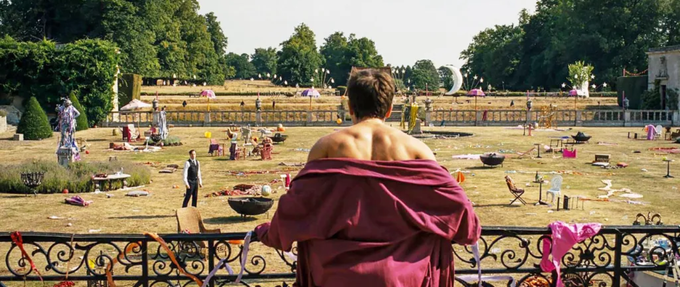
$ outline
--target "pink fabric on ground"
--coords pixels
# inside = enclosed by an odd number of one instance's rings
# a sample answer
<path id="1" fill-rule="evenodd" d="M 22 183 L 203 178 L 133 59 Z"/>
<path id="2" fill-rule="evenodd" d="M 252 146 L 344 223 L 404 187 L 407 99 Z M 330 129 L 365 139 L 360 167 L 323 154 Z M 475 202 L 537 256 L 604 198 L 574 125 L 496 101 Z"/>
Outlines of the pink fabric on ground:
<path id="1" fill-rule="evenodd" d="M 543 241 L 543 257 L 540 264 L 543 271 L 546 272 L 550 272 L 556 269 L 557 277 L 557 287 L 564 287 L 560 277 L 560 263 L 563 257 L 574 245 L 594 236 L 600 231 L 601 225 L 598 223 L 576 224 L 570 225 L 560 221 L 551 223 L 548 227 L 551 229 L 552 247 L 552 252 L 550 252 L 551 245 L 549 240 L 546 237 Z M 552 254 L 552 260 L 548 258 Z"/>
<path id="2" fill-rule="evenodd" d="M 298 261 L 295 286 L 378 286 L 410 287 L 415 286 L 454 286 L 454 268 L 451 242 L 466 245 L 476 243 L 480 236 L 481 227 L 470 202 L 464 192 L 447 170 L 434 161 L 428 160 L 396 161 L 366 161 L 347 159 L 323 159 L 307 163 L 305 167 L 293 180 L 289 191 L 281 197 L 276 211 L 271 222 L 260 225 L 255 230 L 260 241 L 265 245 L 286 251 L 291 250 L 293 242 L 298 242 Z"/>

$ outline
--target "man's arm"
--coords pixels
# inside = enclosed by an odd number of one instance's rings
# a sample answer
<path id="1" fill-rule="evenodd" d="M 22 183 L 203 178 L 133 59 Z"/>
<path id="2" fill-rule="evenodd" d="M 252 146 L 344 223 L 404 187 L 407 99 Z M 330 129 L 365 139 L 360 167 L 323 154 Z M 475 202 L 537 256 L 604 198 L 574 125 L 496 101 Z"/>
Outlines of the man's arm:
<path id="1" fill-rule="evenodd" d="M 197 165 L 197 174 L 200 188 L 201 186 L 202 188 L 202 182 L 201 169 L 200 162 L 197 160 L 196 159 Z"/>
<path id="2" fill-rule="evenodd" d="M 188 182 L 188 170 L 190 166 L 189 161 L 186 161 L 184 166 L 183 175 L 183 180 L 188 190 L 190 187 L 189 183 Z"/>
<path id="3" fill-rule="evenodd" d="M 426 144 L 419 140 L 414 138 L 412 138 L 413 144 L 412 142 L 413 145 L 416 149 L 416 153 L 415 158 L 418 159 L 427 160 L 431 160 L 436 161 L 436 157 L 432 151 Z"/>

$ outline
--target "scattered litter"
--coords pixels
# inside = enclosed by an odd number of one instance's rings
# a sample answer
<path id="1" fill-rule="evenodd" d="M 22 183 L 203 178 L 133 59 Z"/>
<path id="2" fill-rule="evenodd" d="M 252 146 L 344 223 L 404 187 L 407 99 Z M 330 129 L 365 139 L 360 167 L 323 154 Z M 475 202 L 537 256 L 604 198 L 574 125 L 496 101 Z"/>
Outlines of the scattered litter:
<path id="1" fill-rule="evenodd" d="M 507 150 L 501 149 L 497 152 L 503 154 L 514 154 L 517 153 L 513 150 Z"/>
<path id="2" fill-rule="evenodd" d="M 65 226 L 70 227 L 72 226 L 72 223 L 68 222 L 70 223 L 66 223 L 68 224 Z"/>
<path id="3" fill-rule="evenodd" d="M 65 203 L 68 204 L 79 206 L 86 207 L 93 203 L 93 201 L 86 201 L 79 196 L 73 196 L 73 197 L 65 199 Z"/>
<path id="4" fill-rule="evenodd" d="M 642 152 L 637 150 L 635 151 L 633 151 L 633 153 L 637 153 L 638 154 Z"/>
<path id="5" fill-rule="evenodd" d="M 551 210 L 548 210 L 547 213 L 552 213 L 555 211 Z"/>
<path id="6" fill-rule="evenodd" d="M 491 253 L 496 254 L 501 252 L 501 249 L 499 248 L 492 248 L 491 251 Z"/>
<path id="7" fill-rule="evenodd" d="M 101 229 L 91 229 L 90 228 L 89 233 L 96 233 L 101 232 Z"/>
<path id="8" fill-rule="evenodd" d="M 511 174 L 515 174 L 518 172 L 514 170 L 509 170 L 504 173 Z"/>
<path id="9" fill-rule="evenodd" d="M 137 197 L 144 196 L 148 196 L 151 194 L 147 191 L 131 191 L 126 194 L 126 196 Z"/>
<path id="10" fill-rule="evenodd" d="M 310 149 L 300 148 L 295 148 L 294 151 L 306 152 L 310 152 Z"/>
<path id="11" fill-rule="evenodd" d="M 650 148 L 649 150 L 654 151 L 658 151 L 672 154 L 676 154 L 680 153 L 680 149 L 675 147 L 658 147 L 654 148 Z"/>
<path id="12" fill-rule="evenodd" d="M 301 162 L 299 163 L 292 163 L 282 162 L 278 164 L 281 166 L 303 166 L 306 164 Z"/>
<path id="13" fill-rule="evenodd" d="M 48 217 L 48 219 L 58 220 L 59 219 L 64 219 L 63 217 L 53 216 L 55 215 Z"/>
<path id="14" fill-rule="evenodd" d="M 634 193 L 626 193 L 618 196 L 621 197 L 635 199 L 643 198 L 643 195 Z"/>
<path id="15" fill-rule="evenodd" d="M 590 215 L 593 215 L 597 212 L 594 211 L 590 211 Z"/>
<path id="16" fill-rule="evenodd" d="M 107 198 L 110 198 L 114 196 L 114 194 L 106 194 Z"/>
<path id="17" fill-rule="evenodd" d="M 537 215 L 537 213 L 526 213 L 526 215 Z"/>
<path id="18" fill-rule="evenodd" d="M 456 155 L 452 156 L 453 159 L 457 159 L 474 160 L 479 160 L 481 155 L 482 154 L 468 154 L 466 155 Z"/>
<path id="19" fill-rule="evenodd" d="M 598 145 L 609 146 L 614 146 L 619 144 L 616 143 L 600 142 L 599 142 L 597 142 Z"/>
<path id="20" fill-rule="evenodd" d="M 135 212 L 140 212 L 140 210 L 134 209 L 134 210 L 131 211 Z"/>
<path id="21" fill-rule="evenodd" d="M 628 220 L 628 216 L 626 215 L 622 217 L 622 220 Z"/>
<path id="22" fill-rule="evenodd" d="M 641 168 L 641 171 L 646 172 L 648 172 L 648 170 L 643 168 L 642 170 Z"/>
<path id="23" fill-rule="evenodd" d="M 165 169 L 163 169 L 159 171 L 159 173 L 166 174 L 170 174 L 175 173 L 173 172 L 177 169 L 167 168 Z"/>

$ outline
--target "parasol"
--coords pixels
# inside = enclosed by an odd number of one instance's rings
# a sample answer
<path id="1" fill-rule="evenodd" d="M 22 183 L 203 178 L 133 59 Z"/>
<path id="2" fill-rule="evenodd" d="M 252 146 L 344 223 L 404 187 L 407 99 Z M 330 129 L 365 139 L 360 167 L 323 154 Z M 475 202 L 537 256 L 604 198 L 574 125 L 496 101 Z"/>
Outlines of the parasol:
<path id="1" fill-rule="evenodd" d="M 207 89 L 209 90 L 203 90 L 200 94 L 201 97 L 207 97 L 208 101 L 208 105 L 207 107 L 208 113 L 210 110 L 210 99 L 216 99 L 216 96 L 213 90 Z"/>
<path id="2" fill-rule="evenodd" d="M 473 89 L 469 91 L 468 91 L 467 95 L 469 96 L 480 97 L 485 97 L 485 94 L 482 89 Z"/>
<path id="3" fill-rule="evenodd" d="M 150 108 L 153 106 L 152 105 L 141 101 L 136 99 L 134 99 L 119 109 L 122 111 L 130 111 L 142 109 Z"/>
<path id="4" fill-rule="evenodd" d="M 470 96 L 475 97 L 475 110 L 477 110 L 477 97 L 485 97 L 485 94 L 482 89 L 473 89 L 469 91 L 468 91 L 467 95 Z"/>
<path id="5" fill-rule="evenodd" d="M 302 92 L 302 96 L 309 97 L 319 98 L 320 96 L 320 94 L 316 89 L 312 88 L 311 89 L 307 89 Z"/>

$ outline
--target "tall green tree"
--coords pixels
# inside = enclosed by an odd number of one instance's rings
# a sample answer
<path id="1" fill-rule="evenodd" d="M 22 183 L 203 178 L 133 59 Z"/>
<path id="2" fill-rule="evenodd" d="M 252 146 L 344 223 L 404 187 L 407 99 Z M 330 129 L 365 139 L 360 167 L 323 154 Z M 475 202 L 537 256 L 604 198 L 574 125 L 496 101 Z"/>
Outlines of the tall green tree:
<path id="1" fill-rule="evenodd" d="M 205 17 L 207 26 L 207 30 L 210 36 L 216 54 L 219 56 L 225 55 L 228 43 L 228 38 L 224 34 L 220 24 L 213 12 L 206 14 Z"/>
<path id="2" fill-rule="evenodd" d="M 325 62 L 324 67 L 331 71 L 330 76 L 334 79 L 335 85 L 345 85 L 352 67 L 371 67 L 375 68 L 384 66 L 383 59 L 378 53 L 374 42 L 367 38 L 357 38 L 353 33 L 347 39 L 342 32 L 336 32 L 325 39 L 325 43 L 320 50 Z"/>
<path id="3" fill-rule="evenodd" d="M 444 88 L 445 89 L 450 89 L 453 85 L 452 73 L 451 70 L 446 67 L 443 66 L 438 69 L 438 71 L 440 75 L 440 82 Z"/>
<path id="4" fill-rule="evenodd" d="M 256 76 L 257 72 L 254 65 L 249 60 L 249 55 L 244 53 L 240 55 L 233 53 L 229 53 L 226 57 L 226 64 L 234 68 L 235 72 L 234 77 L 240 79 L 249 79 Z"/>
<path id="5" fill-rule="evenodd" d="M 251 57 L 251 62 L 254 66 L 257 73 L 264 75 L 268 73 L 274 76 L 277 72 L 277 53 L 275 48 L 270 47 L 268 48 L 256 48 L 254 53 Z"/>
<path id="6" fill-rule="evenodd" d="M 439 74 L 432 61 L 430 60 L 420 60 L 415 63 L 413 68 L 412 81 L 416 89 L 422 90 L 426 89 L 430 91 L 437 90 L 439 86 Z"/>
<path id="7" fill-rule="evenodd" d="M 303 23 L 295 28 L 295 33 L 287 40 L 281 43 L 282 49 L 278 53 L 277 66 L 277 70 L 280 75 L 292 85 L 297 84 L 304 86 L 309 86 L 313 85 L 314 71 L 322 67 L 323 59 L 317 50 L 315 35 L 308 26 Z"/>
<path id="8" fill-rule="evenodd" d="M 325 43 L 320 47 L 320 52 L 325 61 L 324 68 L 330 71 L 329 76 L 334 79 L 334 86 L 342 85 L 346 85 L 348 73 L 351 71 L 351 67 L 346 59 L 348 48 L 348 43 L 347 39 L 342 32 L 335 32 L 325 39 Z"/>

